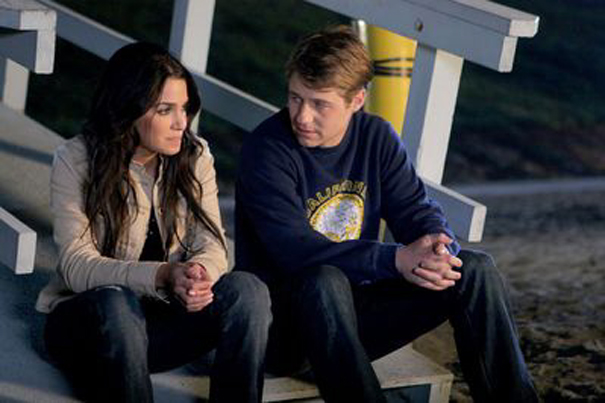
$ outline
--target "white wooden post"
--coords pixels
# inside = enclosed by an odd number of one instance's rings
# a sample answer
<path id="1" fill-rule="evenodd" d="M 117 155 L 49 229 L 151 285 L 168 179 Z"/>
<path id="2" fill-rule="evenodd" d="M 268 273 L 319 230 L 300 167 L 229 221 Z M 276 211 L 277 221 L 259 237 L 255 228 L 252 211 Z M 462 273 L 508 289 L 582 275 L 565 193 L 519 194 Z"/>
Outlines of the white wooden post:
<path id="1" fill-rule="evenodd" d="M 194 73 L 200 74 L 204 74 L 206 70 L 209 51 L 215 5 L 215 0 L 175 0 L 174 5 L 169 46 L 170 51 L 181 60 L 184 65 Z M 197 131 L 199 114 L 192 123 L 192 130 Z"/>
<path id="2" fill-rule="evenodd" d="M 445 51 L 419 44 L 417 47 L 405 121 L 403 131 L 410 155 L 419 174 L 437 184 L 441 183 L 448 148 L 449 140 L 463 63 L 463 59 Z"/>
<path id="3" fill-rule="evenodd" d="M 29 70 L 10 59 L 0 58 L 0 102 L 2 102 L 10 108 L 20 112 L 24 112 L 26 104 L 29 75 Z"/>
<path id="4" fill-rule="evenodd" d="M 174 5 L 169 46 L 170 51 L 174 53 L 189 69 L 198 73 L 205 73 L 209 51 L 215 5 L 215 0 L 175 0 Z"/>

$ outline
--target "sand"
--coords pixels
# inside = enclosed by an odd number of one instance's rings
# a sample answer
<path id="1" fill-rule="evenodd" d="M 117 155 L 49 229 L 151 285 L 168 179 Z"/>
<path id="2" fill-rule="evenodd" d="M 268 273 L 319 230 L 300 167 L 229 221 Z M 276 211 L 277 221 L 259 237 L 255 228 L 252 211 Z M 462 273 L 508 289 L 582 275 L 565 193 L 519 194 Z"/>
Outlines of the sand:
<path id="1" fill-rule="evenodd" d="M 492 254 L 509 285 L 521 343 L 529 368 L 541 397 L 546 402 L 605 402 L 605 191 L 584 191 L 584 192 L 492 197 L 475 197 L 489 208 L 483 242 L 466 246 L 484 250 Z M 449 326 L 445 325 L 414 343 L 416 348 L 430 356 L 454 372 L 455 378 L 451 402 L 470 402 L 468 388 L 462 379 Z"/>

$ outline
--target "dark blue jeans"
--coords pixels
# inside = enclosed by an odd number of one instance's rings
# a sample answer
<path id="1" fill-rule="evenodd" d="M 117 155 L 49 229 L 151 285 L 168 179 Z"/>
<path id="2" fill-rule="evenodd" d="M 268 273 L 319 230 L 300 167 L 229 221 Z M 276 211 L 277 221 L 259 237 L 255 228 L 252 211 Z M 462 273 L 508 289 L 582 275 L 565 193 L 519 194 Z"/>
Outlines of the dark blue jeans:
<path id="1" fill-rule="evenodd" d="M 268 349 L 268 370 L 277 373 L 292 373 L 303 370 L 307 359 L 323 398 L 328 402 L 384 402 L 385 400 L 370 362 L 399 348 L 447 320 L 451 322 L 465 379 L 469 383 L 474 400 L 478 402 L 536 402 L 537 396 L 520 349 L 504 283 L 490 256 L 483 253 L 464 250 L 459 254 L 463 262 L 462 277 L 453 288 L 443 291 L 430 291 L 411 284 L 403 279 L 386 280 L 363 286 L 352 286 L 341 270 L 330 266 L 311 268 L 271 289 L 274 318 Z"/>
<path id="2" fill-rule="evenodd" d="M 211 373 L 210 400 L 217 402 L 261 402 L 266 346 L 271 318 L 269 294 L 265 285 L 251 273 L 233 272 L 223 276 L 213 287 L 214 301 L 200 312 L 189 313 L 177 303 L 167 304 L 161 301 L 139 298 L 128 288 L 117 286 L 105 286 L 84 292 L 71 299 L 61 303 L 48 315 L 45 337 L 48 353 L 71 380 L 77 393 L 87 401 L 110 402 L 153 402 L 153 393 L 149 374 L 183 366 L 216 347 L 216 354 Z"/>

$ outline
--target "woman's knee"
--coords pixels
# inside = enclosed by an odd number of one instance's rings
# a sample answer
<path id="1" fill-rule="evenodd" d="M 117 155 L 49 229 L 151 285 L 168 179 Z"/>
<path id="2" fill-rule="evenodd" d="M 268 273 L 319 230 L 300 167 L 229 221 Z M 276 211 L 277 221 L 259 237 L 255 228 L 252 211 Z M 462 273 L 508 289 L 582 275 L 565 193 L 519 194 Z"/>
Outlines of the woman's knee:
<path id="1" fill-rule="evenodd" d="M 130 289 L 120 286 L 103 286 L 79 294 L 72 299 L 60 303 L 48 317 L 45 334 L 47 346 L 51 355 L 65 355 L 67 351 L 74 350 L 68 355 L 81 354 L 97 354 L 107 350 L 116 351 L 120 350 L 119 346 L 124 346 L 140 344 L 146 345 L 147 336 L 144 316 L 137 297 Z M 78 360 L 78 356 L 73 359 Z"/>
<path id="2" fill-rule="evenodd" d="M 98 325 L 102 334 L 111 339 L 134 338 L 146 338 L 146 327 L 144 315 L 140 303 L 139 299 L 135 293 L 127 287 L 114 285 L 108 285 L 99 287 L 91 290 L 89 296 L 94 314 L 98 321 Z"/>
<path id="3" fill-rule="evenodd" d="M 85 299 L 91 305 L 90 309 L 96 312 L 98 317 L 104 320 L 114 321 L 127 320 L 132 320 L 132 318 L 141 318 L 143 316 L 139 300 L 135 293 L 127 287 L 115 285 L 110 285 L 98 287 L 89 291 Z"/>

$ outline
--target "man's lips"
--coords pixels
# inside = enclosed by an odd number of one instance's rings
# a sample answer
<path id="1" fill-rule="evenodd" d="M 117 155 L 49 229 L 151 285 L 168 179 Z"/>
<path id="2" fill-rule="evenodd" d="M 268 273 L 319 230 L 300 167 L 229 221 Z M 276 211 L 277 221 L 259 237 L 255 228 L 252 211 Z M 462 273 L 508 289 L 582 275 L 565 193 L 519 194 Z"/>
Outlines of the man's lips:
<path id="1" fill-rule="evenodd" d="M 315 133 L 315 131 L 311 129 L 305 129 L 298 127 L 295 126 L 295 131 L 300 134 L 306 136 L 311 135 Z"/>

